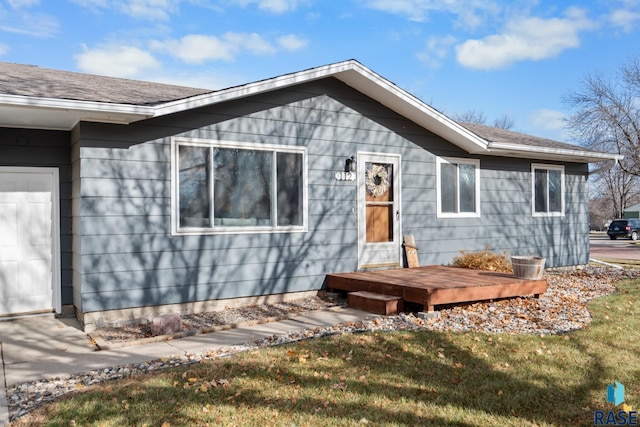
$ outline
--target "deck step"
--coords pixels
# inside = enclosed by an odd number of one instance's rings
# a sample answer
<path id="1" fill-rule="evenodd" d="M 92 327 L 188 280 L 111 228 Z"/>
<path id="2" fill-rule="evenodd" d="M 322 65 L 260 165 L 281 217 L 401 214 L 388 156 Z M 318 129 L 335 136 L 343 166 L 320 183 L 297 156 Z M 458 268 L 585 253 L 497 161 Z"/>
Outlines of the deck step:
<path id="1" fill-rule="evenodd" d="M 399 313 L 403 310 L 403 301 L 401 297 L 394 296 L 365 291 L 348 292 L 348 305 L 351 307 L 363 310 L 368 312 L 385 315 L 391 315 Z"/>

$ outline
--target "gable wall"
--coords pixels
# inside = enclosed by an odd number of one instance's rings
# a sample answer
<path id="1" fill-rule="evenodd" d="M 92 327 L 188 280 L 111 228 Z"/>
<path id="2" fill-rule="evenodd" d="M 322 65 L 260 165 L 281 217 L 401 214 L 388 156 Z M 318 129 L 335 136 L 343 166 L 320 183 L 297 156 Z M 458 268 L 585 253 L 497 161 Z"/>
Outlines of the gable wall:
<path id="1" fill-rule="evenodd" d="M 531 161 L 481 157 L 482 218 L 472 219 L 436 219 L 435 155 L 467 157 L 460 150 L 333 79 L 278 92 L 127 126 L 82 123 L 78 131 L 78 213 L 75 242 L 82 251 L 74 256 L 74 276 L 78 302 L 83 312 L 321 289 L 326 273 L 356 270 L 357 262 L 356 182 L 335 180 L 332 173 L 343 169 L 345 159 L 360 151 L 393 153 L 402 155 L 403 234 L 414 234 L 419 245 L 421 264 L 447 263 L 462 249 L 483 249 L 486 245 L 517 254 L 531 253 L 546 256 L 551 265 L 586 263 L 587 234 L 586 165 L 567 166 L 567 215 L 562 218 L 531 218 L 530 183 Z M 207 139 L 308 147 L 309 232 L 300 233 L 170 236 L 170 139 L 171 135 Z"/>
<path id="2" fill-rule="evenodd" d="M 61 285 L 61 301 L 64 306 L 72 303 L 72 250 L 71 227 L 71 177 L 70 152 L 70 139 L 69 132 L 4 128 L 0 128 L 0 166 L 45 167 L 57 167 L 59 171 L 60 189 L 60 215 Z"/>

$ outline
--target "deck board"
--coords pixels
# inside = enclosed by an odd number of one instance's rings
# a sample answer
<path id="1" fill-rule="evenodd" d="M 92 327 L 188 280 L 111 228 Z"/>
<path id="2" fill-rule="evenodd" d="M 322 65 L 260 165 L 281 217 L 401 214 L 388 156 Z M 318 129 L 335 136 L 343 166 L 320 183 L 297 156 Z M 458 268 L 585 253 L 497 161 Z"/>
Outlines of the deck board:
<path id="1" fill-rule="evenodd" d="M 337 273 L 327 275 L 327 289 L 334 291 L 365 291 L 401 297 L 406 301 L 424 305 L 426 311 L 432 311 L 435 305 L 486 300 L 529 295 L 539 295 L 547 291 L 547 280 L 532 280 L 516 278 L 512 274 L 433 265 L 421 267 L 386 270 L 370 272 Z"/>

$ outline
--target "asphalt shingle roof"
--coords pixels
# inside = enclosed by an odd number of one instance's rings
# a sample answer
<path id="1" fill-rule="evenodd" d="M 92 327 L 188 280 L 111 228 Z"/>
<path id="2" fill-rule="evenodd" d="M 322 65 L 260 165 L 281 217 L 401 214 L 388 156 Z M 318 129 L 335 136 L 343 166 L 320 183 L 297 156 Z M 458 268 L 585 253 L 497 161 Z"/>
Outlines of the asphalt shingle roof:
<path id="1" fill-rule="evenodd" d="M 0 94 L 59 99 L 100 102 L 146 106 L 151 106 L 207 93 L 214 92 L 209 89 L 203 89 L 110 77 L 87 74 L 43 68 L 37 66 L 0 62 Z"/>
<path id="2" fill-rule="evenodd" d="M 153 106 L 214 92 L 213 90 L 102 76 L 43 68 L 37 66 L 0 62 L 0 95 L 13 95 L 17 96 L 121 104 L 137 106 Z M 599 152 L 582 147 L 511 131 L 473 123 L 459 123 L 465 128 L 490 143 L 497 142 L 523 146 L 565 150 L 576 152 Z"/>
<path id="3" fill-rule="evenodd" d="M 464 127 L 475 134 L 489 142 L 496 142 L 523 145 L 544 148 L 560 149 L 573 151 L 598 152 L 584 147 L 565 143 L 549 139 L 534 136 L 526 134 L 479 124 L 471 123 L 459 123 Z"/>

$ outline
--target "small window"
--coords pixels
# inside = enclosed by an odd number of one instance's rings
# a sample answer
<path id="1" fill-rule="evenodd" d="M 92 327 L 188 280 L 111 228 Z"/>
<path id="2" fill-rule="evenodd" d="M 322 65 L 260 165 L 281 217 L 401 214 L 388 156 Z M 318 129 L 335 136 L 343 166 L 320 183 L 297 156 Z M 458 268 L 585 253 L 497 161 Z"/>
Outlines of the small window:
<path id="1" fill-rule="evenodd" d="M 554 165 L 532 164 L 532 207 L 534 216 L 560 216 L 564 215 L 564 167 L 559 165 Z"/>
<path id="2" fill-rule="evenodd" d="M 444 158 L 438 158 L 436 163 L 437 167 L 437 207 L 438 217 L 475 217 L 480 215 L 480 160 L 472 159 Z"/>
<path id="3" fill-rule="evenodd" d="M 306 228 L 305 149 L 294 147 L 255 145 L 186 139 L 174 139 L 172 148 L 174 189 L 173 233 L 202 234 L 221 232 L 247 232 L 300 231 Z"/>

